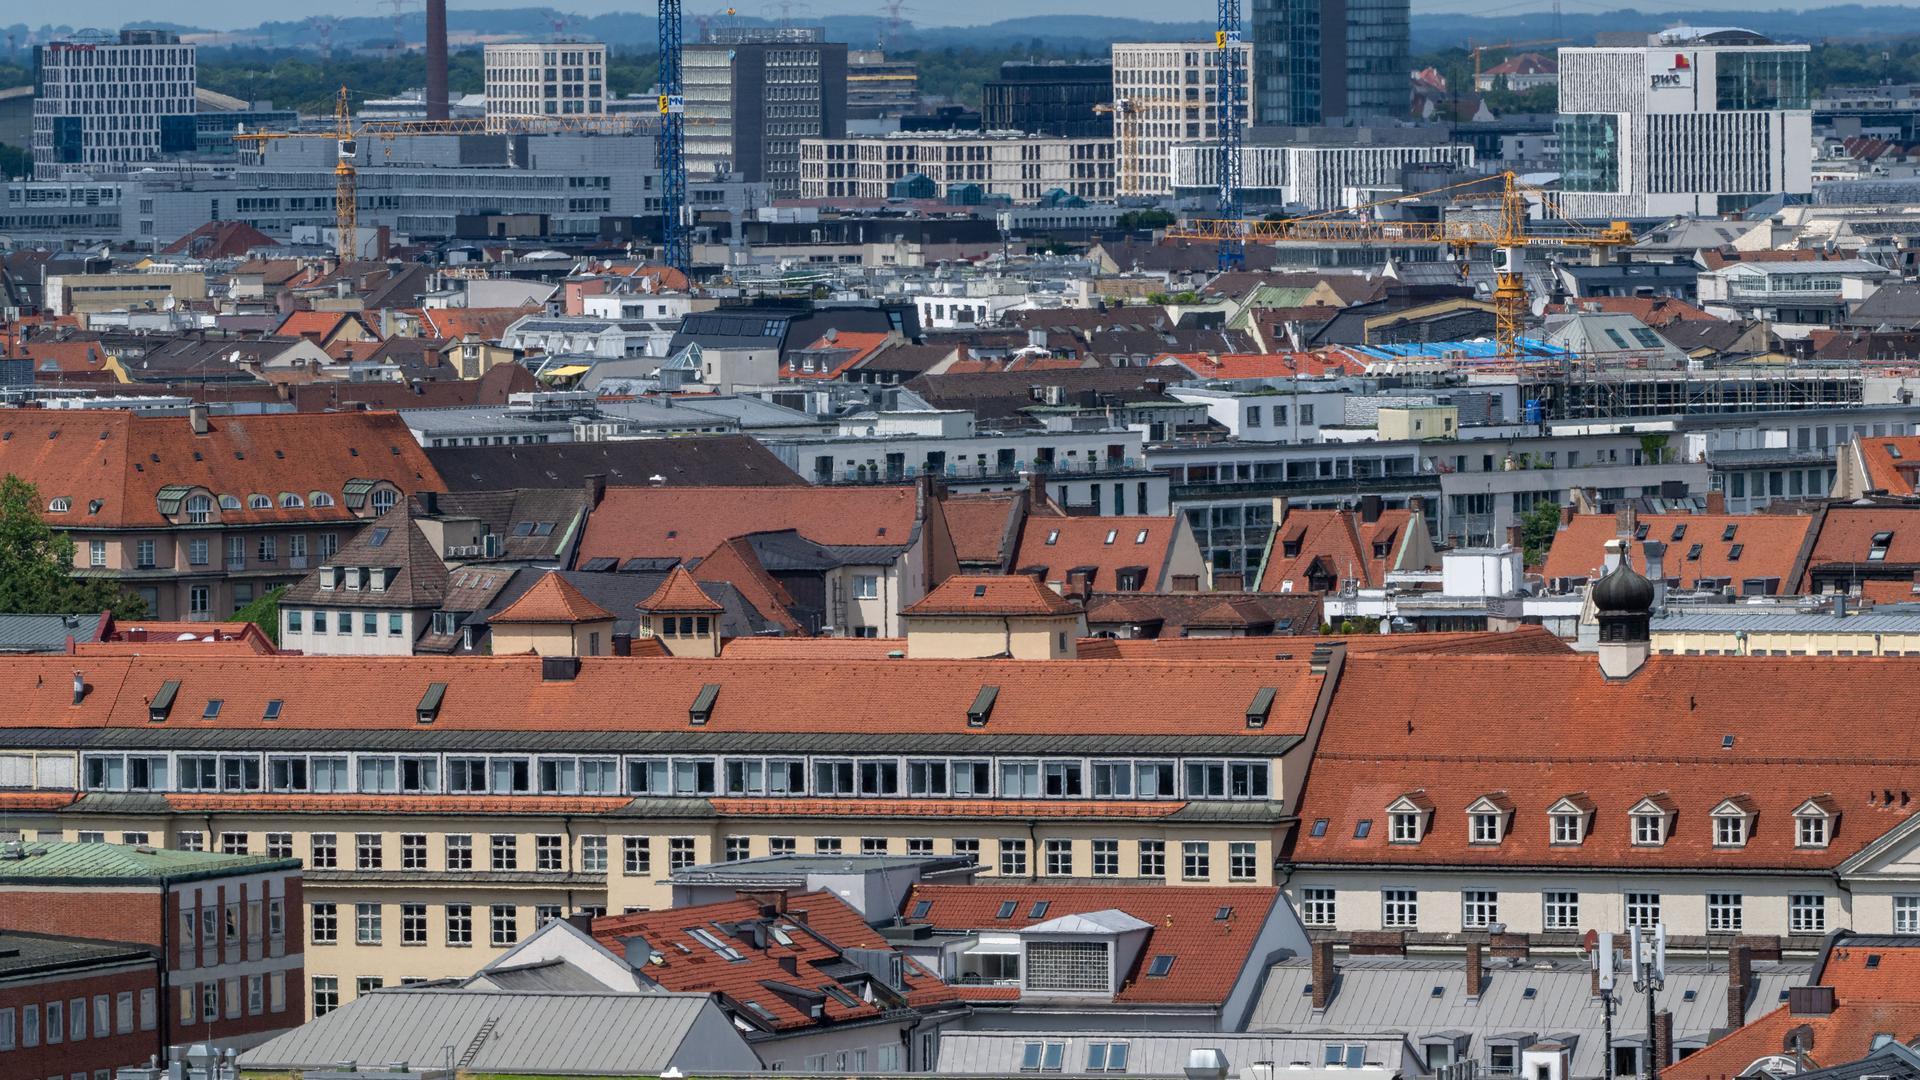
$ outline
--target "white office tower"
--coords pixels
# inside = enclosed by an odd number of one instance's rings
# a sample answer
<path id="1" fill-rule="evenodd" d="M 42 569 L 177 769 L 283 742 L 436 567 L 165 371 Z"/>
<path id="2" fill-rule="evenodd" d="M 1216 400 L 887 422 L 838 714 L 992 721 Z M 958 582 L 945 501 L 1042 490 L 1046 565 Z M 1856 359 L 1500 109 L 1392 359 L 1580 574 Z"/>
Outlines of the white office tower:
<path id="1" fill-rule="evenodd" d="M 1775 195 L 1810 194 L 1812 145 L 1807 45 L 1780 45 L 1741 29 L 1673 28 L 1651 36 L 1647 43 L 1560 49 L 1559 122 L 1564 210 L 1580 217 L 1656 217 L 1679 214 L 1717 215 L 1741 210 Z"/>
<path id="2" fill-rule="evenodd" d="M 604 114 L 606 98 L 606 45 L 598 43 L 578 42 L 487 44 L 484 50 L 484 85 L 488 118 L 515 117 L 593 116 Z"/>
<path id="3" fill-rule="evenodd" d="M 32 125 L 32 147 L 36 179 L 124 173 L 196 149 L 196 46 L 180 43 L 178 35 L 169 31 L 129 29 L 113 37 L 93 31 L 34 47 L 35 83 Z"/>

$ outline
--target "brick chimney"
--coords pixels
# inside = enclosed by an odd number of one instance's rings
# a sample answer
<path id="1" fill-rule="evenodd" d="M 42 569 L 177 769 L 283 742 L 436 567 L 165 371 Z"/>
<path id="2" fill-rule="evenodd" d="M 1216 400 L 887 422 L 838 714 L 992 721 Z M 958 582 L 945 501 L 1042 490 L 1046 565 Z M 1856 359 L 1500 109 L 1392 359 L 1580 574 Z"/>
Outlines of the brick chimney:
<path id="1" fill-rule="evenodd" d="M 1730 1028 L 1744 1027 L 1747 1002 L 1753 979 L 1753 951 L 1750 946 L 1736 943 L 1730 952 L 1729 965 L 1727 1003 L 1727 1021 Z"/>
<path id="2" fill-rule="evenodd" d="M 1467 997 L 1471 1000 L 1477 1000 L 1480 996 L 1484 983 L 1483 947 L 1480 942 L 1470 942 L 1466 945 L 1465 962 L 1465 988 Z"/>
<path id="3" fill-rule="evenodd" d="M 1635 535 L 1637 528 L 1637 512 L 1633 503 L 1625 502 L 1616 509 L 1616 532 L 1618 536 L 1631 539 Z"/>
<path id="4" fill-rule="evenodd" d="M 1664 1069 L 1673 1062 L 1674 1016 L 1670 1010 L 1661 1010 L 1654 1015 L 1654 1060 L 1660 1068 Z"/>
<path id="5" fill-rule="evenodd" d="M 1490 935 L 1489 953 L 1492 957 L 1522 960 L 1530 959 L 1530 936 L 1524 933 L 1504 932 Z"/>
<path id="6" fill-rule="evenodd" d="M 1406 956 L 1405 935 L 1403 931 L 1356 931 L 1350 935 L 1349 955 Z"/>
<path id="7" fill-rule="evenodd" d="M 1705 512 L 1714 515 L 1722 515 L 1727 513 L 1725 495 L 1724 491 L 1709 491 L 1705 498 Z"/>
<path id="8" fill-rule="evenodd" d="M 1313 943 L 1311 955 L 1312 1007 L 1316 1010 L 1324 1010 L 1328 1005 L 1334 993 L 1337 968 L 1334 959 L 1334 942 L 1323 940 Z"/>

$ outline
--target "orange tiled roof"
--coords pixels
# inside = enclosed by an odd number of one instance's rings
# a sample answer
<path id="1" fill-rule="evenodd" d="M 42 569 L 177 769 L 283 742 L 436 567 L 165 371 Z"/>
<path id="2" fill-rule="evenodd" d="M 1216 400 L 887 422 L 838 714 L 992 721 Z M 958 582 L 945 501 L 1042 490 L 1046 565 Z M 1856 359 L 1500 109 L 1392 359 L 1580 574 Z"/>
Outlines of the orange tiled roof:
<path id="1" fill-rule="evenodd" d="M 1119 910 L 1152 927 L 1115 1000 L 1122 1003 L 1223 1005 L 1246 965 L 1261 928 L 1281 899 L 1279 889 L 1255 886 L 1170 888 L 1150 885 L 978 885 L 915 885 L 902 907 L 908 922 L 951 931 L 1013 931 L 1071 914 Z M 1154 957 L 1174 956 L 1172 967 L 1164 978 L 1147 974 Z M 1009 900 L 1014 904 L 1010 918 L 997 918 Z M 921 902 L 930 904 L 925 916 L 915 915 Z"/>
<path id="2" fill-rule="evenodd" d="M 1260 592 L 1311 592 L 1314 578 L 1324 576 L 1331 580 L 1334 591 L 1350 580 L 1362 588 L 1379 588 L 1384 584 L 1385 575 L 1409 528 L 1425 528 L 1424 519 L 1416 519 L 1409 509 L 1383 509 L 1375 522 L 1364 522 L 1358 512 L 1347 510 L 1290 510 L 1275 527 L 1258 586 Z M 1385 554 L 1376 552 L 1384 544 Z"/>
<path id="3" fill-rule="evenodd" d="M 824 336 L 806 347 L 804 351 L 843 350 L 843 355 L 835 359 L 833 368 L 808 371 L 799 366 L 796 358 L 791 356 L 786 359 L 781 372 L 782 378 L 832 380 L 866 359 L 890 340 L 892 335 L 885 332 L 838 332 L 831 341 Z"/>
<path id="4" fill-rule="evenodd" d="M 496 342 L 513 323 L 526 316 L 543 310 L 539 305 L 522 307 L 498 308 L 439 308 L 421 309 L 417 311 L 424 336 L 442 340 L 458 340 L 471 333 L 480 341 Z"/>
<path id="5" fill-rule="evenodd" d="M 1167 565 L 1182 518 L 1177 516 L 1107 516 L 1033 517 L 1025 521 L 1015 561 L 1016 570 L 1044 568 L 1045 581 L 1066 584 L 1072 570 L 1094 568 L 1093 587 L 1100 590 L 1118 590 L 1120 571 L 1130 569 L 1140 571 L 1140 589 L 1153 592 L 1163 588 Z"/>
<path id="6" fill-rule="evenodd" d="M 697 582 L 729 584 L 768 621 L 781 627 L 786 634 L 799 635 L 806 630 L 790 613 L 795 603 L 786 589 L 767 572 L 750 545 L 744 539 L 732 538 L 716 546 L 691 572 Z"/>
<path id="7" fill-rule="evenodd" d="M 1028 574 L 1009 575 L 956 575 L 948 578 L 919 601 L 903 610 L 905 615 L 1064 616 L 1079 614 L 1081 608 Z"/>
<path id="8" fill-rule="evenodd" d="M 636 605 L 639 610 L 647 612 L 686 613 L 721 613 L 725 608 L 707 595 L 683 565 L 676 565 L 669 572 L 664 580 L 651 594 Z"/>
<path id="9" fill-rule="evenodd" d="M 986 800 L 964 801 L 943 800 L 773 799 L 719 798 L 710 801 L 721 814 L 746 816 L 801 817 L 888 817 L 900 815 L 951 818 L 1119 818 L 1144 819 L 1171 816 L 1188 805 L 1183 802 L 1153 802 L 1033 800 Z"/>
<path id="10" fill-rule="evenodd" d="M 1870 562 L 1896 566 L 1920 563 L 1920 507 L 1899 505 L 1859 506 L 1829 506 L 1821 519 L 1820 529 L 1807 560 L 1808 569 L 1839 564 L 1866 564 Z M 1884 557 L 1879 560 L 1870 560 L 1874 535 L 1891 532 Z M 1810 572 L 1802 584 L 1803 589 L 1810 588 L 1812 577 Z"/>
<path id="11" fill-rule="evenodd" d="M 556 572 L 549 572 L 505 609 L 489 618 L 490 624 L 511 623 L 564 623 L 571 624 L 614 620 L 615 616 L 588 598 Z"/>
<path id="12" fill-rule="evenodd" d="M 1029 498 L 1025 491 L 972 494 L 949 494 L 942 497 L 943 508 L 958 559 L 963 563 L 990 564 L 1005 570 L 1011 570 L 1012 556 L 1018 545 L 1018 525 L 1023 519 L 1022 508 Z"/>
<path id="13" fill-rule="evenodd" d="M 1246 660 L 1269 659 L 1282 654 L 1297 658 L 1309 656 L 1318 645 L 1336 643 L 1343 645 L 1350 656 L 1391 654 L 1422 655 L 1566 655 L 1572 651 L 1569 645 L 1542 626 L 1524 626 L 1509 632 L 1452 632 L 1334 635 L 1284 635 L 1220 638 L 1196 637 L 1144 639 L 1098 639 L 1099 648 L 1108 656 L 1120 659 L 1179 659 Z M 1090 642 L 1083 642 L 1081 656 L 1087 657 Z"/>
<path id="14" fill-rule="evenodd" d="M 77 340 L 73 341 L 30 341 L 20 346 L 19 355 L 32 360 L 36 376 L 49 374 L 70 375 L 98 374 L 106 370 L 109 351 L 100 341 Z"/>
<path id="15" fill-rule="evenodd" d="M 722 647 L 722 657 L 729 659 L 808 659 L 827 661 L 846 659 L 879 660 L 888 658 L 888 654 L 897 651 L 904 655 L 907 640 L 903 638 L 779 637 L 741 637 L 729 639 Z"/>
<path id="16" fill-rule="evenodd" d="M 1644 525 L 1644 540 L 1666 544 L 1662 571 L 1689 589 L 1701 578 L 1720 579 L 1774 578 L 1780 580 L 1779 592 L 1790 592 L 1815 518 L 1799 515 L 1648 514 L 1636 518 L 1636 531 Z M 1619 521 L 1613 514 L 1579 514 L 1557 532 L 1542 572 L 1547 577 L 1599 577 L 1606 542 L 1618 537 Z M 1646 573 L 1645 547 L 1635 541 L 1628 545 L 1635 570 Z"/>
<path id="17" fill-rule="evenodd" d="M 793 529 L 817 544 L 857 546 L 908 546 L 914 541 L 921 512 L 918 488 L 906 485 L 865 487 L 662 487 L 610 486 L 599 506 L 591 514 L 580 543 L 579 563 L 598 557 L 676 557 L 688 561 L 706 555 L 724 540 L 759 532 Z"/>
<path id="18" fill-rule="evenodd" d="M 1854 445 L 1866 472 L 1869 489 L 1902 496 L 1915 494 L 1920 478 L 1920 436 L 1890 436 L 1886 437 L 1860 437 Z"/>

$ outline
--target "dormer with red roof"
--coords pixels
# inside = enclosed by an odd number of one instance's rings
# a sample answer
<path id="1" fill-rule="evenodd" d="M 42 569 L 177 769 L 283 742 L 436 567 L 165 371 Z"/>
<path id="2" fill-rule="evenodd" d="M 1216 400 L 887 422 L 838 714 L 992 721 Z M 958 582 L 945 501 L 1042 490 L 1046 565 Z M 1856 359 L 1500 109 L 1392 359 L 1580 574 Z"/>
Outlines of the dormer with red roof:
<path id="1" fill-rule="evenodd" d="M 909 655 L 915 658 L 969 659 L 997 657 L 1024 659 L 1074 659 L 1078 640 L 1085 634 L 1084 611 L 1079 603 L 1068 600 L 1029 574 L 1008 575 L 954 575 L 904 611 Z"/>
<path id="2" fill-rule="evenodd" d="M 671 655 L 682 656 L 716 657 L 720 655 L 720 617 L 726 608 L 704 592 L 700 584 L 684 566 L 672 567 L 665 579 L 655 591 L 636 605 L 646 632 L 659 640 Z"/>
<path id="3" fill-rule="evenodd" d="M 1387 509 L 1377 496 L 1366 496 L 1357 510 L 1290 510 L 1285 499 L 1274 500 L 1274 525 L 1261 571 L 1259 591 L 1331 593 L 1347 587 L 1376 589 L 1385 587 L 1388 574 L 1396 571 L 1438 568 L 1439 562 L 1417 498 L 1408 509 Z"/>
<path id="4" fill-rule="evenodd" d="M 549 572 L 516 600 L 488 619 L 494 654 L 507 655 L 531 652 L 543 656 L 596 656 L 610 653 L 616 617 L 588 598 L 557 572 Z"/>

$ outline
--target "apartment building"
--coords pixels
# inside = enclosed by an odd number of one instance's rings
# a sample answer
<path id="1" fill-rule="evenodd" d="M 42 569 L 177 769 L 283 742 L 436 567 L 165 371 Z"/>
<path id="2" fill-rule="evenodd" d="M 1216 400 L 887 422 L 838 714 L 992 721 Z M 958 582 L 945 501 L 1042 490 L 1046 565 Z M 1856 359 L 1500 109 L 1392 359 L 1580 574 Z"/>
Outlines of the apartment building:
<path id="1" fill-rule="evenodd" d="M 95 31 L 34 46 L 33 63 L 35 73 L 31 146 L 36 179 L 57 179 L 64 173 L 123 173 L 196 149 L 196 46 L 182 43 L 175 32 L 149 29 L 124 29 L 114 38 Z"/>
<path id="2" fill-rule="evenodd" d="M 214 418 L 197 407 L 188 416 L 152 417 L 121 411 L 14 411 L 0 425 L 0 470 L 33 482 L 40 492 L 44 520 L 74 539 L 77 573 L 116 579 L 147 602 L 147 614 L 156 619 L 202 621 L 220 619 L 334 554 L 355 531 L 416 490 L 442 488 L 440 476 L 393 413 L 271 414 Z"/>
<path id="3" fill-rule="evenodd" d="M 8 931 L 0 931 L 0 1068 L 6 1075 L 24 1077 L 110 1075 L 114 1068 L 140 1061 L 165 1047 L 155 1036 L 160 1013 L 156 956 L 141 945 L 88 938 Z"/>
<path id="4" fill-rule="evenodd" d="M 606 45 L 592 42 L 490 43 L 484 47 L 484 87 L 487 119 L 510 117 L 589 116 L 604 114 L 606 105 Z"/>
<path id="5" fill-rule="evenodd" d="M 1808 74 L 1809 45 L 1778 43 L 1743 29 L 1679 27 L 1659 32 L 1636 44 L 1560 49 L 1559 131 L 1563 180 L 1560 206 L 1576 217 L 1656 217 L 1683 214 L 1717 215 L 1737 212 L 1777 194 L 1810 194 L 1812 142 Z"/>
<path id="6" fill-rule="evenodd" d="M 1115 195 L 1113 140 L 1103 137 L 1060 138 L 1009 131 L 953 131 L 949 132 L 902 132 L 870 137 L 802 140 L 800 154 L 800 197 L 805 198 L 847 197 L 885 200 L 919 176 L 932 181 L 931 196 L 944 198 L 956 188 L 971 187 L 988 197 L 1001 196 L 1020 202 L 1035 202 L 1058 190 L 1086 200 L 1111 200 Z"/>
<path id="7" fill-rule="evenodd" d="M 1399 188 L 1403 171 L 1411 166 L 1437 164 L 1464 170 L 1475 166 L 1473 147 L 1446 143 L 1444 132 L 1364 128 L 1342 129 L 1260 128 L 1248 134 L 1240 153 L 1243 199 L 1316 212 L 1340 209 L 1350 204 L 1353 188 Z M 1172 188 L 1181 197 L 1209 195 L 1217 190 L 1219 154 L 1213 146 L 1197 143 L 1175 147 L 1172 154 Z"/>
<path id="8" fill-rule="evenodd" d="M 1182 143 L 1211 142 L 1218 137 L 1220 106 L 1218 100 L 1220 51 L 1208 42 L 1115 43 L 1111 49 L 1114 100 L 1116 104 L 1114 143 L 1117 148 L 1116 193 L 1121 196 L 1172 196 L 1172 161 L 1173 147 Z M 1252 44 L 1241 43 L 1240 71 L 1251 72 Z M 1254 110 L 1241 109 L 1242 124 L 1252 126 Z"/>
<path id="9" fill-rule="evenodd" d="M 709 41 L 686 45 L 683 52 L 686 158 L 690 178 L 696 182 L 726 177 L 767 186 L 775 199 L 797 197 L 800 191 L 801 142 L 807 138 L 840 139 L 846 136 L 848 101 L 848 52 L 845 44 L 826 42 L 823 29 L 802 27 L 733 27 L 713 29 Z"/>

